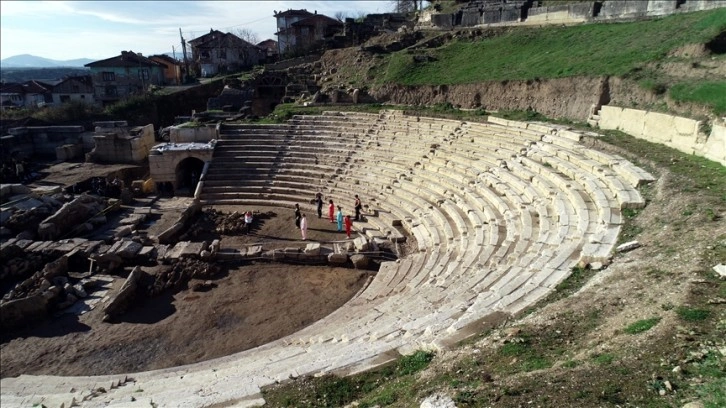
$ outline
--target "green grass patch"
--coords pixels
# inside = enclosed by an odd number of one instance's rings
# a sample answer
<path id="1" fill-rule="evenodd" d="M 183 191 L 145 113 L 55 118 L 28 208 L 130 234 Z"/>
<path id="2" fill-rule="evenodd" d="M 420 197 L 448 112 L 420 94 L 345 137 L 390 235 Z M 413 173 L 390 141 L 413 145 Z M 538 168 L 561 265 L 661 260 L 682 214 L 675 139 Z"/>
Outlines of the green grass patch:
<path id="1" fill-rule="evenodd" d="M 415 373 L 425 368 L 432 361 L 434 354 L 430 352 L 422 351 L 418 351 L 413 354 L 408 356 L 404 356 L 399 359 L 397 366 L 397 375 L 407 375 Z"/>
<path id="2" fill-rule="evenodd" d="M 688 308 L 690 307 L 681 306 L 676 309 L 677 315 L 683 320 L 691 322 L 699 322 L 708 319 L 710 316 L 710 311 L 704 309 Z"/>
<path id="3" fill-rule="evenodd" d="M 693 102 L 711 107 L 716 115 L 722 115 L 726 114 L 726 81 L 717 81 L 715 82 L 702 82 L 680 83 L 674 85 L 670 88 L 669 93 L 670 97 L 676 101 L 681 102 Z"/>
<path id="4" fill-rule="evenodd" d="M 263 394 L 268 406 L 279 407 L 340 407 L 348 404 L 356 400 L 361 400 L 361 407 L 368 407 L 378 405 L 389 405 L 404 397 L 409 398 L 414 382 L 413 375 L 427 367 L 435 355 L 426 351 L 418 351 L 410 356 L 403 356 L 394 363 L 375 370 L 347 377 L 340 377 L 329 375 L 316 378 L 303 378 L 288 384 L 268 388 L 263 390 Z"/>
<path id="5" fill-rule="evenodd" d="M 426 62 L 414 62 L 413 54 L 403 51 L 392 55 L 382 82 L 410 85 L 439 85 L 512 80 L 536 80 L 540 78 L 556 78 L 576 76 L 595 76 L 604 75 L 623 76 L 649 62 L 665 59 L 670 51 L 685 44 L 704 43 L 713 38 L 726 28 L 726 8 L 709 11 L 676 15 L 653 20 L 624 23 L 604 23 L 564 27 L 558 26 L 545 27 L 537 30 L 523 27 L 506 29 L 498 36 L 472 42 L 463 40 L 453 41 L 439 48 L 425 51 L 434 58 Z"/>
<path id="6" fill-rule="evenodd" d="M 649 330 L 655 326 L 662 319 L 659 317 L 654 317 L 656 318 L 645 319 L 635 322 L 626 327 L 625 332 L 629 334 L 636 334 L 644 332 Z"/>
<path id="7" fill-rule="evenodd" d="M 526 339 L 520 339 L 523 341 L 517 341 L 506 343 L 500 348 L 498 353 L 503 357 L 516 357 L 516 364 L 512 367 L 503 367 L 505 371 L 509 371 L 513 368 L 516 373 L 520 371 L 527 372 L 547 368 L 552 366 L 551 360 L 539 350 Z"/>
<path id="8" fill-rule="evenodd" d="M 602 354 L 597 354 L 592 356 L 592 358 L 593 362 L 599 365 L 610 365 L 615 360 L 615 356 L 612 354 L 608 353 L 604 353 Z"/>
<path id="9" fill-rule="evenodd" d="M 572 368 L 577 367 L 580 363 L 576 360 L 566 360 L 562 365 L 563 367 L 568 368 Z"/>
<path id="10" fill-rule="evenodd" d="M 726 407 L 726 378 L 721 378 L 717 380 L 697 387 L 697 392 L 703 403 L 705 408 L 721 408 Z"/>

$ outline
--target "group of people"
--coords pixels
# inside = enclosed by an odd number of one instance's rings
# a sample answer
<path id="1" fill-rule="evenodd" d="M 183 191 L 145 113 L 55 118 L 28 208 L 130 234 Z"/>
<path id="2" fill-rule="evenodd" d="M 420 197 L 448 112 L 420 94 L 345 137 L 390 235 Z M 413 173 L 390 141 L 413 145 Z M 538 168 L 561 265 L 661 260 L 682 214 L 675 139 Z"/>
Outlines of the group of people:
<path id="1" fill-rule="evenodd" d="M 336 206 L 331 198 L 329 201 L 328 216 L 330 223 L 337 223 L 337 231 L 342 233 L 345 228 L 347 238 L 350 239 L 352 230 L 353 220 L 350 215 L 343 215 L 342 207 L 338 204 L 336 213 Z M 301 212 L 299 204 L 295 204 L 295 225 L 301 231 L 302 239 L 307 240 L 308 221 L 306 215 Z M 318 192 L 313 201 L 317 207 L 318 218 L 322 218 L 324 201 L 322 193 Z M 362 206 L 359 196 L 356 193 L 354 202 L 355 216 L 355 221 L 360 221 Z"/>

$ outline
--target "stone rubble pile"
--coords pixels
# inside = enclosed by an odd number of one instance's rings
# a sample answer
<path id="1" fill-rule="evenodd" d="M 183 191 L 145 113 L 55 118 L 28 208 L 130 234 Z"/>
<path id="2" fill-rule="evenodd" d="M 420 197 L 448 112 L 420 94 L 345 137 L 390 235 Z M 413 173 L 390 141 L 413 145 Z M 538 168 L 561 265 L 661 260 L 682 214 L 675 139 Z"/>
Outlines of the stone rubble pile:
<path id="1" fill-rule="evenodd" d="M 165 268 L 154 277 L 154 282 L 146 290 L 150 296 L 157 296 L 168 289 L 180 290 L 186 288 L 190 280 L 194 279 L 203 280 L 213 279 L 218 274 L 219 270 L 217 265 L 189 258 L 181 258 L 173 263 L 171 267 Z"/>

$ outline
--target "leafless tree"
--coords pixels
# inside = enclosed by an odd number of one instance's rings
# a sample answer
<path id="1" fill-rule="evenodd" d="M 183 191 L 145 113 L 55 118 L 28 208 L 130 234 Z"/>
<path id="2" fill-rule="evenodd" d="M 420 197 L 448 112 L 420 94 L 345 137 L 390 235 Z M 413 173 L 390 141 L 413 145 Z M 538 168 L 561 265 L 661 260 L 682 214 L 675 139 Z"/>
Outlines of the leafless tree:
<path id="1" fill-rule="evenodd" d="M 399 13 L 415 13 L 423 8 L 423 0 L 391 0 L 393 6 L 394 12 Z"/>
<path id="2" fill-rule="evenodd" d="M 349 16 L 347 12 L 343 11 L 339 11 L 334 14 L 334 18 L 341 22 L 344 22 L 346 18 L 350 17 Z"/>
<path id="3" fill-rule="evenodd" d="M 240 38 L 252 44 L 256 44 L 260 42 L 257 34 L 248 28 L 238 28 L 230 32 Z"/>

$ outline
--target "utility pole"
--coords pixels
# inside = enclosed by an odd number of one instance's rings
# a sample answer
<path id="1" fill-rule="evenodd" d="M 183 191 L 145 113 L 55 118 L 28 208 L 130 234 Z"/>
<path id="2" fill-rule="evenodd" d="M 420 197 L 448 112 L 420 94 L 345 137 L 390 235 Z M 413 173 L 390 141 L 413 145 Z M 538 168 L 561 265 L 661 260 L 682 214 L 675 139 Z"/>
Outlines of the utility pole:
<path id="1" fill-rule="evenodd" d="M 180 27 L 179 30 L 180 34 L 182 49 L 185 68 L 185 75 L 187 78 L 190 74 L 189 73 L 189 65 L 187 57 L 186 47 L 186 43 L 182 35 L 182 32 Z"/>
<path id="2" fill-rule="evenodd" d="M 180 76 L 178 71 L 179 69 L 177 62 L 175 51 L 175 47 L 176 46 L 172 45 L 172 50 L 173 58 L 175 62 L 175 64 L 173 68 L 174 70 L 175 81 L 176 85 L 180 85 L 180 80 L 179 76 Z"/>

